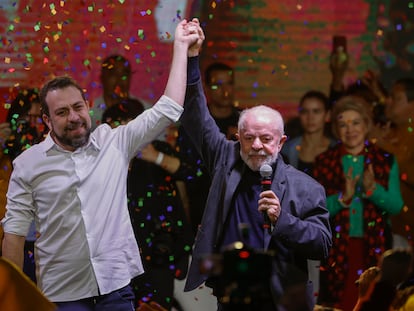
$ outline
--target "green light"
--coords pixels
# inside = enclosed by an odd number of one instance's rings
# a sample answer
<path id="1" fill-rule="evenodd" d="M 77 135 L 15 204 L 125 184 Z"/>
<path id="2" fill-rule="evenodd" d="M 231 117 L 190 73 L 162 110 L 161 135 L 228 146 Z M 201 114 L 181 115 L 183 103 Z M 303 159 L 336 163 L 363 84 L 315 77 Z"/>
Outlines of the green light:
<path id="1" fill-rule="evenodd" d="M 249 267 L 248 263 L 244 261 L 242 261 L 238 263 L 237 268 L 238 268 L 237 270 L 241 272 L 247 272 Z"/>

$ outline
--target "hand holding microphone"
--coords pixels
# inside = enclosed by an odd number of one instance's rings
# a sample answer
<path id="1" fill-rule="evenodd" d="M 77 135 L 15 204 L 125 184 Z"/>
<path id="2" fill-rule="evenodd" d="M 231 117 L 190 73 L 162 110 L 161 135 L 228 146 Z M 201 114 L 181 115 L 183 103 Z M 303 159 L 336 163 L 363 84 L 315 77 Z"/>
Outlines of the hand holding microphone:
<path id="1" fill-rule="evenodd" d="M 260 198 L 258 202 L 259 204 L 259 209 L 263 214 L 264 221 L 263 226 L 264 229 L 268 230 L 269 234 L 271 233 L 271 220 L 276 221 L 280 214 L 280 204 L 279 200 L 276 196 L 273 191 L 268 191 L 271 190 L 272 178 L 272 168 L 269 164 L 265 164 L 260 167 L 260 174 L 262 178 L 261 181 L 262 189 L 262 193 L 260 194 Z M 269 213 L 272 217 L 273 215 L 272 220 L 269 216 Z"/>

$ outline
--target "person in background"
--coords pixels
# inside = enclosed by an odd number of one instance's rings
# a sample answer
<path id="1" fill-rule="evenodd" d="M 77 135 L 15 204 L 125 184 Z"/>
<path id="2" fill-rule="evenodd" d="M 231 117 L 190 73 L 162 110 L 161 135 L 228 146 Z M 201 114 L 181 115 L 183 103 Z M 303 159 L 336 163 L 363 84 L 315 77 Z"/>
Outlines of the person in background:
<path id="1" fill-rule="evenodd" d="M 92 129 L 96 128 L 101 122 L 103 114 L 106 109 L 111 107 L 115 104 L 119 103 L 125 99 L 131 98 L 130 91 L 131 78 L 132 74 L 131 63 L 123 56 L 118 54 L 114 54 L 109 56 L 102 61 L 100 78 L 102 86 L 103 95 L 93 100 L 93 106 L 90 110 L 90 113 L 92 121 Z"/>
<path id="2" fill-rule="evenodd" d="M 393 306 L 399 298 L 400 286 L 412 272 L 412 265 L 413 261 L 412 250 L 396 248 L 385 251 L 382 255 L 378 263 L 378 276 L 372 279 L 364 296 L 360 297 L 353 310 L 354 311 L 368 311 L 375 310 L 382 311 L 396 310 Z M 368 278 L 372 278 L 369 275 Z"/>
<path id="3" fill-rule="evenodd" d="M 414 117 L 414 78 L 403 78 L 395 81 L 390 91 L 390 96 L 385 106 L 385 114 L 389 122 L 384 126 L 375 132 L 374 138 L 378 146 L 395 155 L 400 171 L 400 186 L 405 205 L 401 213 L 391 216 L 392 228 L 394 234 L 395 244 L 401 247 L 414 247 L 414 147 L 414 133 L 413 129 Z"/>
<path id="4" fill-rule="evenodd" d="M 180 169 L 181 164 L 177 154 L 171 145 L 163 141 L 154 140 L 140 151 L 137 157 L 132 159 L 128 173 L 127 186 L 128 206 L 135 237 L 139 246 L 145 272 L 132 280 L 132 285 L 136 299 L 136 307 L 145 303 L 156 302 L 169 311 L 176 302 L 173 296 L 175 279 L 185 279 L 188 267 L 188 259 L 193 241 L 193 236 L 190 225 L 184 210 L 174 174 Z M 145 110 L 143 106 L 137 99 L 126 99 L 120 104 L 116 104 L 105 111 L 102 122 L 107 123 L 114 127 L 126 124 Z"/>
<path id="5" fill-rule="evenodd" d="M 379 275 L 381 270 L 378 266 L 371 266 L 363 271 L 356 282 L 355 282 L 358 288 L 358 296 L 357 301 L 353 309 L 353 311 L 355 311 L 359 310 L 361 306 L 364 301 L 368 300 L 372 292 L 372 288 L 374 287 L 375 282 Z"/>
<path id="6" fill-rule="evenodd" d="M 321 92 L 317 91 L 308 91 L 301 97 L 299 104 L 299 117 L 301 125 L 303 129 L 303 134 L 292 139 L 288 138 L 281 151 L 282 154 L 287 162 L 296 168 L 312 176 L 313 172 L 313 167 L 316 156 L 325 151 L 336 143 L 334 139 L 327 135 L 326 130 L 326 126 L 330 119 L 330 105 L 327 96 Z"/>
<path id="7" fill-rule="evenodd" d="M 329 62 L 329 69 L 331 73 L 331 82 L 329 88 L 329 100 L 332 107 L 338 99 L 344 94 L 346 87 L 344 81 L 348 68 L 350 59 L 346 49 L 344 46 L 335 46 L 332 51 L 330 55 Z"/>
<path id="8" fill-rule="evenodd" d="M 319 303 L 327 305 L 332 304 L 340 309 L 351 310 L 356 302 L 358 294 L 355 282 L 359 276 L 360 272 L 371 266 L 376 265 L 381 255 L 392 246 L 391 230 L 388 215 L 398 214 L 401 210 L 403 203 L 400 188 L 398 163 L 393 155 L 385 151 L 369 141 L 368 137 L 373 123 L 371 106 L 362 98 L 354 96 L 344 96 L 336 102 L 332 112 L 332 131 L 339 141 L 337 145 L 316 157 L 313 176 L 325 187 L 327 198 L 327 205 L 331 219 L 331 225 L 335 232 L 333 236 L 333 246 L 327 261 L 322 264 Z"/>
<path id="9" fill-rule="evenodd" d="M 134 119 L 143 112 L 145 109 L 142 103 L 138 99 L 132 98 L 125 98 L 120 102 L 106 109 L 103 113 L 101 123 L 110 124 L 111 128 L 115 128 L 121 125 L 125 125 Z"/>
<path id="10" fill-rule="evenodd" d="M 38 90 L 34 89 L 21 89 L 11 104 L 7 114 L 6 121 L 10 124 L 11 134 L 9 138 L 7 139 L 4 152 L 8 154 L 12 161 L 20 154 L 31 146 L 43 140 L 47 129 L 41 117 L 41 107 Z"/>
<path id="11" fill-rule="evenodd" d="M 210 113 L 213 117 L 220 130 L 228 139 L 232 140 L 236 139 L 235 135 L 237 131 L 237 123 L 239 118 L 240 110 L 235 107 L 234 89 L 235 79 L 234 69 L 229 65 L 222 63 L 211 63 L 206 69 L 204 73 L 204 80 L 205 84 L 204 88 L 207 99 L 208 108 Z"/>
<path id="12" fill-rule="evenodd" d="M 329 148 L 335 145 L 336 141 L 328 134 L 327 125 L 330 120 L 330 105 L 329 100 L 325 94 L 319 91 L 312 90 L 305 93 L 300 100 L 299 105 L 299 118 L 302 130 L 302 134 L 291 139 L 289 137 L 283 146 L 281 153 L 286 161 L 288 163 L 311 176 L 313 175 L 313 169 L 316 156 L 325 151 Z M 309 278 L 313 283 L 315 302 L 319 292 L 319 275 L 320 261 L 316 260 L 308 260 L 308 266 Z"/>
<path id="13" fill-rule="evenodd" d="M 396 295 L 396 296 L 392 304 L 392 309 L 390 310 L 397 311 L 409 311 L 414 310 L 414 286 L 409 286 L 407 287 L 402 289 L 398 289 Z"/>
<path id="14" fill-rule="evenodd" d="M 47 298 L 58 305 L 59 310 L 134 310 L 134 296 L 130 285 L 131 279 L 144 272 L 127 207 L 126 180 L 130 161 L 140 149 L 154 139 L 171 123 L 177 121 L 183 109 L 187 68 L 187 54 L 191 54 L 190 46 L 203 39 L 198 20 L 187 21 L 183 19 L 176 28 L 171 68 L 164 94 L 155 105 L 124 126 L 113 129 L 104 124 L 91 131 L 91 121 L 88 103 L 83 89 L 69 76 L 58 77 L 45 84 L 41 90 L 42 117 L 50 131 L 44 141 L 29 148 L 14 160 L 7 196 L 7 211 L 2 223 L 4 229 L 3 256 L 22 268 L 23 262 L 23 246 L 30 224 L 34 220 L 39 234 L 35 244 L 35 251 L 38 285 Z"/>
<path id="15" fill-rule="evenodd" d="M 374 125 L 373 130 L 386 124 L 388 120 L 385 115 L 385 105 L 388 94 L 387 90 L 380 80 L 379 74 L 370 69 L 368 69 L 357 79 L 351 83 L 344 81 L 346 73 L 349 68 L 349 56 L 347 52 L 339 47 L 337 50 L 331 53 L 329 67 L 332 77 L 329 94 L 329 100 L 332 106 L 343 96 L 352 95 L 364 98 L 366 102 L 370 104 L 373 114 L 373 121 Z"/>
<path id="16" fill-rule="evenodd" d="M 212 177 L 212 181 L 204 213 L 195 242 L 191 264 L 184 291 L 192 291 L 205 282 L 211 287 L 218 298 L 218 310 L 233 310 L 234 306 L 251 310 L 277 310 L 281 305 L 286 306 L 292 304 L 305 310 L 312 310 L 314 304 L 312 285 L 307 282 L 306 258 L 321 259 L 328 255 L 331 242 L 331 235 L 328 212 L 325 206 L 325 193 L 323 187 L 310 177 L 294 168 L 285 164 L 279 153 L 286 139 L 282 116 L 275 110 L 262 105 L 242 111 L 238 123 L 238 141 L 230 141 L 220 131 L 215 121 L 209 113 L 203 93 L 197 57 L 189 58 L 189 74 L 184 113 L 180 120 L 184 129 L 199 153 Z M 227 248 L 238 241 L 249 246 L 252 256 L 257 251 L 274 251 L 274 256 L 269 257 L 270 271 L 264 274 L 260 284 L 266 284 L 264 290 L 257 293 L 260 297 L 254 295 L 233 298 L 232 293 L 242 290 L 239 286 L 240 282 L 232 282 L 233 288 L 226 287 L 231 293 L 221 292 L 221 283 L 227 277 L 213 276 L 199 269 L 207 255 L 226 254 Z M 264 164 L 271 165 L 273 172 L 270 178 L 272 182 L 270 190 L 262 191 L 259 169 Z M 246 271 L 258 276 L 267 269 L 265 264 Z M 294 289 L 298 292 L 294 299 L 282 299 Z M 229 267 L 224 267 L 223 273 L 239 266 L 229 260 Z M 239 229 L 241 225 L 250 229 L 247 237 Z M 265 227 L 264 214 L 269 217 L 270 227 Z"/>
<path id="17" fill-rule="evenodd" d="M 240 112 L 234 105 L 234 93 L 235 75 L 234 70 L 231 66 L 219 62 L 210 64 L 205 71 L 205 81 L 204 88 L 210 113 L 221 131 L 228 139 L 235 140 L 235 134 L 237 131 L 237 124 Z M 185 183 L 187 192 L 187 198 L 193 230 L 196 233 L 201 220 L 209 188 L 211 183 L 211 179 L 200 156 L 191 142 L 187 134 L 179 127 L 177 146 L 182 158 L 195 169 L 192 171 L 188 171 L 188 175 L 185 179 Z"/>
<path id="18" fill-rule="evenodd" d="M 414 261 L 412 261 L 410 266 L 410 270 L 407 277 L 401 282 L 397 286 L 397 290 L 395 298 L 392 304 L 393 311 L 408 311 L 414 309 Z M 412 247 L 405 250 L 411 252 L 412 260 L 414 257 L 412 251 Z M 396 271 L 401 271 L 401 267 L 397 267 Z M 401 260 L 395 264 L 401 265 Z M 389 268 L 396 268 L 390 265 Z"/>

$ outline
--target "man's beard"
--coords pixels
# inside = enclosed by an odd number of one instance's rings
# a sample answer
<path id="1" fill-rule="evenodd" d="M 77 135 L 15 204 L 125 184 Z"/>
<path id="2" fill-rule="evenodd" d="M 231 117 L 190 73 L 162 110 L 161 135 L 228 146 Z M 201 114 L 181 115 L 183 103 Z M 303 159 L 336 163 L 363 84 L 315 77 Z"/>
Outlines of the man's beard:
<path id="1" fill-rule="evenodd" d="M 66 135 L 59 136 L 56 132 L 52 130 L 52 134 L 55 138 L 57 140 L 62 144 L 68 146 L 70 146 L 76 149 L 85 145 L 86 145 L 89 139 L 91 133 L 91 129 L 89 128 L 88 127 L 85 134 L 79 137 L 75 137 L 71 138 Z"/>
<path id="2" fill-rule="evenodd" d="M 262 151 L 255 153 L 256 152 L 251 152 L 248 154 L 246 154 L 241 151 L 240 150 L 240 155 L 242 159 L 246 164 L 252 171 L 259 171 L 261 166 L 264 164 L 272 165 L 276 160 L 278 155 L 277 151 L 276 153 L 272 155 L 268 155 Z M 258 161 L 254 161 L 254 163 L 250 157 L 249 158 L 250 155 L 261 156 L 265 156 L 264 160 Z"/>

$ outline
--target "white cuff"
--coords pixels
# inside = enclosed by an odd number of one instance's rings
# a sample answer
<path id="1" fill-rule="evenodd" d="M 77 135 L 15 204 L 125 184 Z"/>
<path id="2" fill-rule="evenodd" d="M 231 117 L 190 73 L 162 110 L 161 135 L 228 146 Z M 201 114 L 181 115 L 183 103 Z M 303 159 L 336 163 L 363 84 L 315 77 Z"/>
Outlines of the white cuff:
<path id="1" fill-rule="evenodd" d="M 154 163 L 158 165 L 162 165 L 161 164 L 164 158 L 164 153 L 160 152 L 159 152 L 157 157 Z"/>

